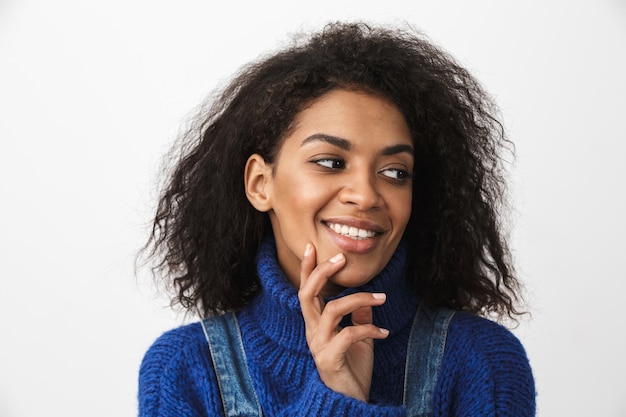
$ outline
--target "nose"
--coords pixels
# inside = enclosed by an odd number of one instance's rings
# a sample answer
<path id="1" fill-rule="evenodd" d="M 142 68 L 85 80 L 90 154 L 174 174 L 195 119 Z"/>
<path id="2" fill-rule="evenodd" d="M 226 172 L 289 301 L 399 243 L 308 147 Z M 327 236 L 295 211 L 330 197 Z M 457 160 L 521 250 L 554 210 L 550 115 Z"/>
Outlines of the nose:
<path id="1" fill-rule="evenodd" d="M 360 174 L 354 173 L 356 174 L 346 178 L 346 182 L 341 189 L 339 196 L 339 200 L 343 203 L 356 205 L 361 210 L 367 210 L 379 208 L 382 204 L 382 198 L 378 191 L 376 183 L 376 178 L 372 175 L 360 173 Z"/>

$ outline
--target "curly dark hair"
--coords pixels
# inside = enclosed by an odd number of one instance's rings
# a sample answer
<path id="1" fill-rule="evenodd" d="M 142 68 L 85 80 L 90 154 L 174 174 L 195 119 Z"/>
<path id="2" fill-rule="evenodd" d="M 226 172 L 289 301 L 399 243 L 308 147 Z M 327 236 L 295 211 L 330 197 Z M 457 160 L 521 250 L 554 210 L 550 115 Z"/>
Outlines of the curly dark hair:
<path id="1" fill-rule="evenodd" d="M 327 92 L 336 89 L 347 89 L 381 95 L 395 103 L 405 117 L 415 144 L 415 173 L 412 213 L 404 235 L 409 247 L 407 277 L 418 296 L 434 306 L 446 306 L 479 314 L 515 317 L 517 313 L 520 285 L 516 277 L 500 220 L 506 190 L 501 151 L 513 151 L 497 118 L 497 108 L 476 80 L 449 56 L 417 31 L 370 26 L 363 23 L 333 23 L 309 37 L 297 37 L 291 46 L 242 69 L 227 87 L 204 106 L 191 127 L 176 146 L 178 153 L 168 155 L 174 166 L 160 198 L 149 241 L 144 248 L 156 262 L 153 272 L 167 281 L 175 295 L 171 303 L 205 314 L 236 310 L 244 306 L 260 288 L 255 268 L 255 257 L 263 236 L 272 231 L 267 214 L 256 211 L 246 198 L 243 179 L 244 167 L 249 156 L 258 152 L 268 163 L 273 161 L 297 113 Z"/>

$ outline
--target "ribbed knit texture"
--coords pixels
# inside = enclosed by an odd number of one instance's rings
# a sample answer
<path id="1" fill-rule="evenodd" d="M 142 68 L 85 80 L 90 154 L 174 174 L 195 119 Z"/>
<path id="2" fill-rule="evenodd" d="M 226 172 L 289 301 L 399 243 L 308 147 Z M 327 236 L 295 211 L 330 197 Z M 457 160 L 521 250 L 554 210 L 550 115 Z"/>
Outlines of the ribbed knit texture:
<path id="1" fill-rule="evenodd" d="M 274 242 L 267 238 L 258 253 L 257 268 L 263 289 L 248 306 L 238 313 L 249 369 L 266 416 L 406 416 L 402 401 L 406 349 L 411 323 L 418 304 L 402 278 L 407 249 L 401 245 L 383 272 L 361 288 L 347 290 L 339 296 L 358 291 L 387 293 L 387 303 L 374 309 L 374 323 L 390 330 L 388 339 L 375 342 L 375 363 L 369 404 L 332 391 L 321 382 L 306 343 L 305 330 L 296 290 L 287 280 L 277 263 Z M 535 412 L 534 384 L 527 358 L 519 341 L 506 329 L 490 321 L 465 313 L 457 313 L 450 324 L 447 344 L 434 397 L 436 416 L 533 416 Z M 139 383 L 139 416 L 222 416 L 223 412 L 206 340 L 199 322 L 172 330 L 162 335 L 147 352 L 141 365 Z"/>

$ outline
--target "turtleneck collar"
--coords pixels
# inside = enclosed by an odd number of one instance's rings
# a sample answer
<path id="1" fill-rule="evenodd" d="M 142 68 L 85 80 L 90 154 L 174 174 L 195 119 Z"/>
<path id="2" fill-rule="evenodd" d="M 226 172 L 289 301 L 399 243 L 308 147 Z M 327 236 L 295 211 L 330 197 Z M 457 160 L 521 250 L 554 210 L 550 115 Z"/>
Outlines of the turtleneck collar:
<path id="1" fill-rule="evenodd" d="M 266 237 L 261 244 L 257 257 L 257 270 L 262 289 L 259 295 L 255 298 L 250 307 L 254 310 L 257 322 L 268 336 L 277 341 L 283 340 L 292 345 L 294 338 L 305 340 L 304 325 L 296 288 L 291 284 L 278 264 L 274 238 Z M 358 292 L 384 292 L 387 296 L 386 303 L 373 309 L 374 324 L 390 330 L 391 335 L 401 330 L 412 320 L 418 305 L 413 291 L 405 281 L 404 276 L 404 271 L 407 255 L 407 245 L 402 242 L 383 271 L 366 284 L 360 287 L 346 289 L 333 298 L 337 298 Z"/>

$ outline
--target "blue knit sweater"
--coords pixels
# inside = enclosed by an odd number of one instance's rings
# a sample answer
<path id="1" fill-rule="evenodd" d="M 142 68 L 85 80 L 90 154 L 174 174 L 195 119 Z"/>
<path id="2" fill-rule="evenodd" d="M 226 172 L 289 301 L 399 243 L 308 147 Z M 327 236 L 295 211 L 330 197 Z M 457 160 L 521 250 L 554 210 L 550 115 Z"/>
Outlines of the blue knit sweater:
<path id="1" fill-rule="evenodd" d="M 402 402 L 406 348 L 411 324 L 417 305 L 412 293 L 403 283 L 402 274 L 406 252 L 402 244 L 382 273 L 362 288 L 345 291 L 343 295 L 354 291 L 387 292 L 387 303 L 374 309 L 374 323 L 390 330 L 388 338 L 375 342 L 375 359 L 369 404 L 347 397 L 326 387 L 320 379 L 307 347 L 304 325 L 296 290 L 287 280 L 277 263 L 273 242 L 267 240 L 260 249 L 257 264 L 262 290 L 249 305 L 238 313 L 249 369 L 266 416 L 407 416 Z M 470 314 L 458 312 L 450 323 L 446 347 L 434 396 L 434 416 L 535 416 L 535 395 L 533 378 L 524 349 L 514 335 L 498 324 Z M 139 416 L 223 416 L 218 388 L 207 344 L 200 323 L 193 323 L 162 334 L 146 354 L 139 370 Z"/>

